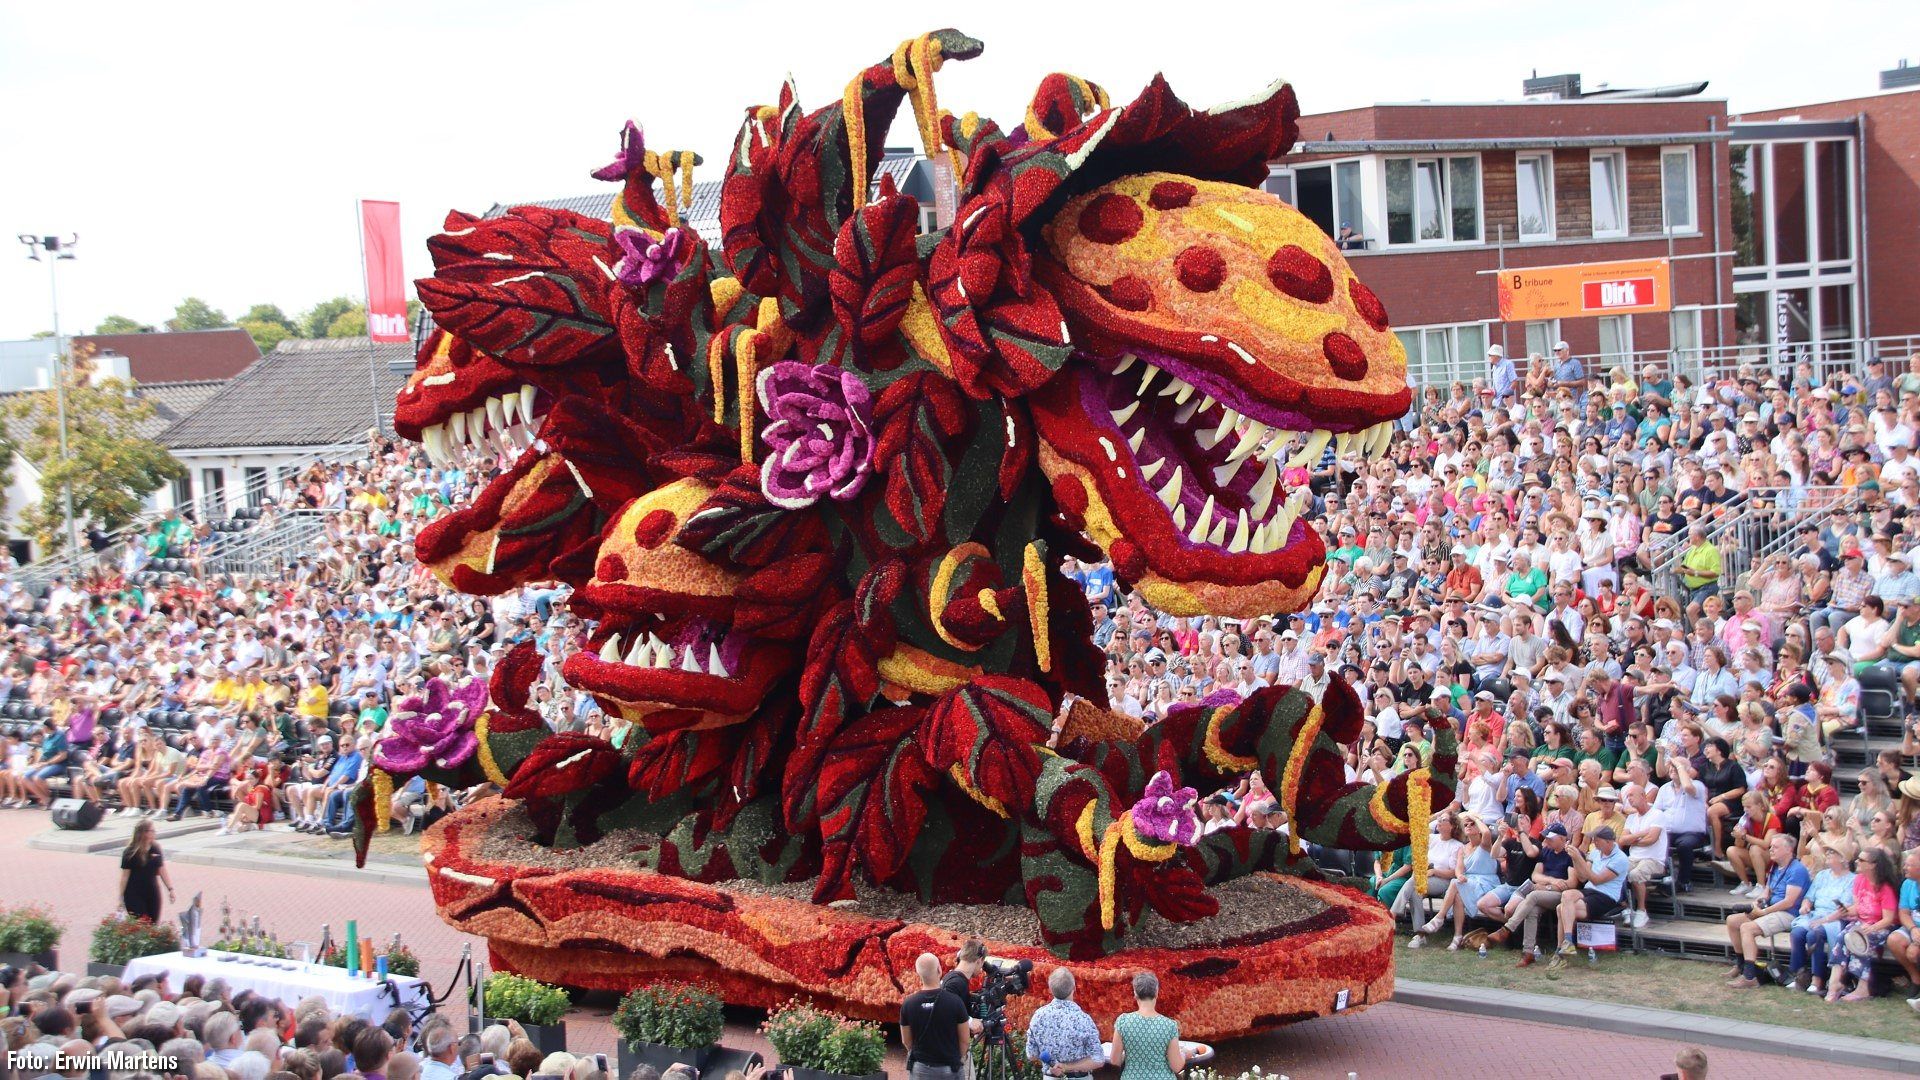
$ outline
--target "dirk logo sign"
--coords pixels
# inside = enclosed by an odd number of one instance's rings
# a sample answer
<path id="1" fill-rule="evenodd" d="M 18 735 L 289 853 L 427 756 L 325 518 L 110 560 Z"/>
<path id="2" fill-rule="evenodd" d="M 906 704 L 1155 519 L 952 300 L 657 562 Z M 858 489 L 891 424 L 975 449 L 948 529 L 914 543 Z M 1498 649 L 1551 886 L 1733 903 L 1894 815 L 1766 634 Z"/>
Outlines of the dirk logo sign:
<path id="1" fill-rule="evenodd" d="M 1640 307 L 1650 303 L 1655 285 L 1652 277 L 1641 277 L 1619 280 L 1587 282 L 1583 284 L 1583 307 L 1590 311 Z"/>
<path id="2" fill-rule="evenodd" d="M 409 341 L 406 313 L 406 292 L 401 257 L 401 239 L 398 204 L 390 201 L 362 200 L 360 205 L 367 305 L 367 323 L 369 336 L 373 342 L 403 343 Z"/>

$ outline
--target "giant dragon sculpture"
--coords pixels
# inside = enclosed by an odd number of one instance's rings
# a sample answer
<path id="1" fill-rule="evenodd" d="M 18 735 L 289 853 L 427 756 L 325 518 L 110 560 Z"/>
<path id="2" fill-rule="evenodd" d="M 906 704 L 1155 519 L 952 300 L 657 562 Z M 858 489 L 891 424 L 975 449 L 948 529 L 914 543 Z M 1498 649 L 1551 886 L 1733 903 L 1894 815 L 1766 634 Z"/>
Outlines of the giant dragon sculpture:
<path id="1" fill-rule="evenodd" d="M 1316 594 L 1325 562 L 1301 471 L 1328 447 L 1378 456 L 1409 402 L 1404 356 L 1381 305 L 1318 226 L 1257 185 L 1296 138 L 1297 102 L 1285 83 L 1218 109 L 1191 109 L 1158 77 L 1123 108 L 1082 78 L 1049 75 L 1017 129 L 938 108 L 934 71 L 980 53 L 980 42 L 946 29 L 904 43 L 821 110 L 802 112 L 790 81 L 773 105 L 751 108 L 727 156 L 718 251 L 683 220 L 696 155 L 650 150 L 629 123 L 614 161 L 593 175 L 623 184 L 609 221 L 529 206 L 487 220 L 455 212 L 429 244 L 436 272 L 417 287 L 437 326 L 397 402 L 396 429 L 443 464 L 465 445 L 509 455 L 512 468 L 418 536 L 415 555 L 453 588 L 477 595 L 557 579 L 596 629 L 562 676 L 635 726 L 623 745 L 544 726 L 526 701 L 540 662 L 527 645 L 508 655 L 488 688 L 439 685 L 399 708 L 362 805 L 399 777 L 500 784 L 504 797 L 452 816 L 426 842 L 436 895 L 449 922 L 492 937 L 496 962 L 571 984 L 623 986 L 651 972 L 707 973 L 748 999 L 835 983 L 844 1004 L 884 1016 L 917 941 L 814 906 L 826 930 L 768 935 L 724 882 L 811 883 L 815 906 L 850 900 L 876 884 L 936 904 L 1025 905 L 1037 916 L 1044 958 L 1123 955 L 1143 918 L 1190 923 L 1216 914 L 1215 885 L 1276 870 L 1317 894 L 1376 957 L 1389 938 L 1384 919 L 1317 877 L 1301 843 L 1378 850 L 1424 838 L 1427 811 L 1452 799 L 1453 737 L 1439 733 L 1431 766 L 1379 786 L 1347 782 L 1338 746 L 1356 737 L 1363 717 L 1354 693 L 1336 679 L 1319 699 L 1291 687 L 1216 696 L 1148 727 L 1109 712 L 1086 603 L 1058 559 L 1110 559 L 1120 580 L 1162 612 L 1247 617 L 1301 609 Z M 953 166 L 958 193 L 951 225 L 921 234 L 922 206 L 874 172 L 875 150 L 905 100 L 929 154 Z M 531 842 L 561 850 L 635 832 L 651 837 L 613 866 L 563 872 L 482 854 L 479 836 L 517 805 Z M 1192 797 L 1259 769 L 1282 802 L 1288 831 L 1200 830 Z M 1237 1013 L 1206 1030 L 1229 1034 L 1328 1010 L 1318 1004 Z M 781 957 L 795 936 L 839 942 L 831 959 Z M 755 957 L 718 957 L 714 937 L 755 935 Z M 1214 953 L 1252 956 L 1246 940 Z"/>

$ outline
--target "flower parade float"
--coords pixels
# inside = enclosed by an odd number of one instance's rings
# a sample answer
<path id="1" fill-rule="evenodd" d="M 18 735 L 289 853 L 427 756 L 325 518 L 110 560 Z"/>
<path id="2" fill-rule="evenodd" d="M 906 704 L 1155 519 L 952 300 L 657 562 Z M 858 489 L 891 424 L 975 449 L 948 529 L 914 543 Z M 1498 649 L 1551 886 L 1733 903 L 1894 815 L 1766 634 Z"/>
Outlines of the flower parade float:
<path id="1" fill-rule="evenodd" d="M 1390 918 L 1362 894 L 1321 879 L 1302 844 L 1380 850 L 1425 840 L 1428 812 L 1453 797 L 1455 740 L 1439 730 L 1431 766 L 1378 785 L 1347 783 L 1338 745 L 1358 737 L 1360 702 L 1337 678 L 1319 699 L 1288 686 L 1216 695 L 1149 726 L 1105 708 L 1103 665 L 1082 593 L 1059 569 L 1060 558 L 1110 559 L 1120 581 L 1162 612 L 1247 617 L 1299 610 L 1316 594 L 1325 564 L 1304 473 L 1328 449 L 1378 457 L 1409 402 L 1404 356 L 1380 303 L 1315 224 L 1257 186 L 1296 137 L 1297 102 L 1283 82 L 1230 106 L 1191 109 L 1158 77 L 1124 107 L 1084 78 L 1048 75 L 1016 128 L 941 109 L 933 88 L 940 64 L 978 56 L 980 42 L 948 29 L 904 42 L 821 109 L 803 112 L 791 82 L 728 143 L 717 248 L 684 221 L 696 154 L 652 149 L 632 123 L 599 178 L 623 184 L 608 221 L 528 206 L 486 220 L 455 212 L 429 244 L 436 270 L 417 287 L 436 324 L 398 398 L 395 427 L 439 463 L 462 445 L 503 452 L 512 467 L 417 537 L 416 556 L 454 589 L 485 595 L 537 581 L 565 581 L 593 636 L 560 673 L 634 726 L 621 743 L 546 728 L 527 703 L 542 660 L 525 644 L 506 654 L 485 687 L 436 685 L 399 706 L 362 796 L 361 850 L 392 785 L 408 777 L 502 789 L 437 823 L 422 842 L 433 893 L 445 921 L 488 939 L 495 966 L 552 983 L 620 990 L 667 977 L 708 984 L 733 1003 L 772 1007 L 799 993 L 855 1017 L 892 1018 L 922 950 L 948 956 L 973 932 L 999 957 L 1073 966 L 1082 1003 L 1104 1023 L 1131 1005 L 1129 978 L 1149 968 L 1190 1038 L 1231 1037 L 1382 1000 L 1392 991 Z M 958 194 L 952 224 L 922 235 L 919 203 L 873 173 L 876 146 L 905 102 L 929 156 L 952 166 Z M 1257 770 L 1277 793 L 1289 830 L 1200 829 L 1194 796 Z M 1018 1021 L 1041 1001 L 1029 994 L 1009 1006 Z"/>

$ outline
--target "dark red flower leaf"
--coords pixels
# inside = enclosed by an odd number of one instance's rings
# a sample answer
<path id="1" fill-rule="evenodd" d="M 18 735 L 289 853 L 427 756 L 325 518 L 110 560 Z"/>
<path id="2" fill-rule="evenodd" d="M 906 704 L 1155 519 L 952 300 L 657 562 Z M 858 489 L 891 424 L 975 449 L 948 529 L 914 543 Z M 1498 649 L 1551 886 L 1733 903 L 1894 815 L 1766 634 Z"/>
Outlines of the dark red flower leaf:
<path id="1" fill-rule="evenodd" d="M 623 762 L 620 752 L 604 739 L 577 732 L 559 732 L 539 742 L 515 772 L 503 793 L 507 798 L 522 799 L 559 796 L 586 789 L 615 774 Z"/>

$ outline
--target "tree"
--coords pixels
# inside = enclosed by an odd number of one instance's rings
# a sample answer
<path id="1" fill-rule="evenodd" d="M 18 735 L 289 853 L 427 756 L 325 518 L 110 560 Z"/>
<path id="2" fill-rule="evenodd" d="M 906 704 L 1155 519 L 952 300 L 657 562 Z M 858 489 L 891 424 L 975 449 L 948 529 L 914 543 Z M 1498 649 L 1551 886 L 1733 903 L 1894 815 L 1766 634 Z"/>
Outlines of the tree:
<path id="1" fill-rule="evenodd" d="M 235 324 L 248 332 L 262 353 L 270 352 L 282 341 L 297 335 L 297 329 L 293 322 L 276 304 L 255 304 Z"/>
<path id="2" fill-rule="evenodd" d="M 175 316 L 166 322 L 167 330 L 177 332 L 207 330 L 227 327 L 232 325 L 223 312 L 212 307 L 199 297 L 188 297 L 177 306 Z"/>
<path id="3" fill-rule="evenodd" d="M 60 433 L 55 395 L 49 390 L 17 394 L 3 406 L 16 440 L 13 449 L 40 471 L 41 502 L 23 510 L 22 526 L 50 551 L 66 545 L 62 489 L 70 484 L 76 519 L 112 532 L 138 514 L 147 495 L 187 471 L 162 445 L 139 434 L 141 426 L 153 416 L 153 405 L 136 396 L 131 382 L 112 378 L 90 385 L 84 375 L 91 363 L 79 355 L 69 367 L 66 394 L 68 453 L 63 461 L 59 451 Z"/>
<path id="4" fill-rule="evenodd" d="M 343 295 L 319 303 L 301 315 L 298 321 L 299 336 L 306 338 L 322 338 L 330 336 L 328 331 L 334 321 L 357 306 L 353 300 Z"/>
<path id="5" fill-rule="evenodd" d="M 94 333 L 103 334 L 153 333 L 156 328 L 126 316 L 115 314 L 104 318 L 95 329 Z"/>
<path id="6" fill-rule="evenodd" d="M 329 338 L 362 337 L 367 334 L 367 319 L 365 307 L 356 305 L 349 310 L 342 313 L 329 324 L 325 336 Z"/>

